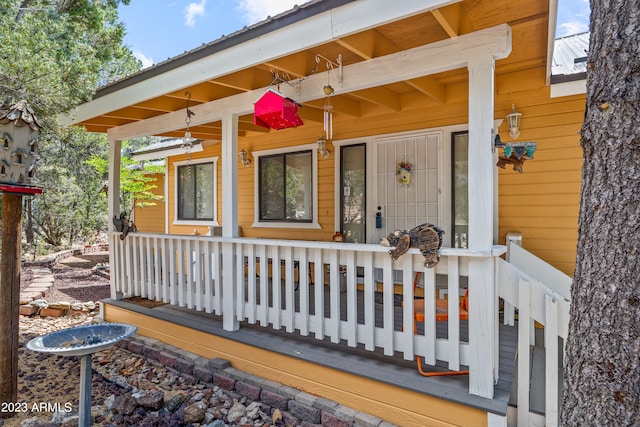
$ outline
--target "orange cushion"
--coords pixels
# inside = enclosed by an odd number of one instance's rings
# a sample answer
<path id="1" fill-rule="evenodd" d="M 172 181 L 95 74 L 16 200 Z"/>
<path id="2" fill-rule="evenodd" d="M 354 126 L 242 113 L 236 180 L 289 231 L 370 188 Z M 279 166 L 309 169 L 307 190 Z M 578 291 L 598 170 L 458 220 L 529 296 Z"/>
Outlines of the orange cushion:
<path id="1" fill-rule="evenodd" d="M 436 299 L 436 321 L 448 321 L 448 300 L 444 299 Z M 425 318 L 424 313 L 425 312 L 424 305 L 424 299 L 415 299 L 414 302 L 414 316 L 416 320 L 423 323 Z M 459 316 L 460 320 L 468 320 L 468 311 L 461 307 L 460 308 Z"/>

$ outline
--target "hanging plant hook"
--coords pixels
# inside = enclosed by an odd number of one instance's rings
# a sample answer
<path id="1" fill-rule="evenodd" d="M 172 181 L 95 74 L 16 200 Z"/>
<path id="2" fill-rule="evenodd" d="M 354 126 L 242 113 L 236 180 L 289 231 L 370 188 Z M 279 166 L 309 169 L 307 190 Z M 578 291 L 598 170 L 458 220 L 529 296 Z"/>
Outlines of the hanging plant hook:
<path id="1" fill-rule="evenodd" d="M 196 114 L 190 110 L 189 106 L 191 98 L 191 94 L 188 90 L 184 93 L 187 97 L 186 108 L 186 116 L 185 120 L 186 128 L 185 137 L 184 135 L 182 146 L 186 151 L 190 151 L 193 146 L 193 139 L 190 131 L 191 117 Z"/>
<path id="2" fill-rule="evenodd" d="M 189 106 L 191 99 L 191 93 L 188 91 L 186 91 L 185 94 L 187 96 L 186 111 L 186 117 L 185 122 L 188 128 L 191 122 L 191 116 L 193 116 L 196 114 L 191 110 L 190 110 Z"/>

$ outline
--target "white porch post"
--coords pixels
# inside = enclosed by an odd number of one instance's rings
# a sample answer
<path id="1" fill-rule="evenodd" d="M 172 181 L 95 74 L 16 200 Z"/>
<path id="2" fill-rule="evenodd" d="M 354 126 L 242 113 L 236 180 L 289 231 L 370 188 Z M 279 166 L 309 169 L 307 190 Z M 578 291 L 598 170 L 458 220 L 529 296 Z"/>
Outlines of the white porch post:
<path id="1" fill-rule="evenodd" d="M 237 183 L 238 165 L 237 157 L 238 147 L 238 115 L 230 112 L 224 112 L 222 118 L 222 235 L 226 238 L 238 237 L 238 187 Z M 237 319 L 235 302 L 237 293 L 236 284 L 236 263 L 242 260 L 235 260 L 235 244 L 226 241 L 222 246 L 222 273 L 223 290 L 222 295 L 223 317 L 223 329 L 231 331 L 239 330 L 239 323 Z"/>
<path id="2" fill-rule="evenodd" d="M 108 186 L 108 231 L 115 231 L 115 227 L 113 223 L 113 218 L 119 215 L 120 211 L 120 174 L 121 152 L 121 141 L 109 137 L 109 143 Z M 114 252 L 115 248 L 110 247 L 109 254 L 109 261 L 112 271 L 110 275 L 110 286 L 111 298 L 117 300 L 122 298 L 122 293 L 117 291 L 115 282 L 118 275 L 115 270 L 116 265 Z M 111 243 L 111 236 L 108 241 Z"/>
<path id="3" fill-rule="evenodd" d="M 469 77 L 469 182 L 468 187 L 469 209 L 469 243 L 470 249 L 491 253 L 493 243 L 494 211 L 494 170 L 492 130 L 493 126 L 494 96 L 494 58 L 486 54 L 484 57 L 474 59 L 468 63 Z M 469 336 L 471 355 L 469 393 L 492 399 L 493 395 L 496 344 L 496 290 L 493 258 L 489 255 L 485 257 L 471 257 L 469 263 Z"/>

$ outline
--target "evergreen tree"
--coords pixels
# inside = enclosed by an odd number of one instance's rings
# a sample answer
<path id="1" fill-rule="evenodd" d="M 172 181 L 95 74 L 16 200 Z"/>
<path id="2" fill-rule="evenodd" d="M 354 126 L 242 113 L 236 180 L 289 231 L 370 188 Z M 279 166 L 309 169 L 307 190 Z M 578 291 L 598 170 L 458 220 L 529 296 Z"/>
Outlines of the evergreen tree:
<path id="1" fill-rule="evenodd" d="M 108 143 L 104 135 L 92 135 L 79 128 L 60 129 L 57 123 L 58 116 L 92 97 L 98 87 L 138 71 L 141 64 L 122 43 L 125 27 L 118 21 L 117 4 L 128 4 L 130 0 L 4 0 L 0 7 L 0 105 L 10 105 L 23 98 L 34 109 L 43 127 L 39 141 L 40 160 L 34 183 L 44 189 L 43 194 L 27 201 L 25 226 L 27 239 L 31 241 L 33 234 L 32 226 L 49 245 L 73 244 L 78 236 L 92 236 L 107 227 L 106 208 L 106 196 L 100 191 L 105 187 L 102 171 L 96 169 L 89 161 L 96 158 L 108 159 Z"/>

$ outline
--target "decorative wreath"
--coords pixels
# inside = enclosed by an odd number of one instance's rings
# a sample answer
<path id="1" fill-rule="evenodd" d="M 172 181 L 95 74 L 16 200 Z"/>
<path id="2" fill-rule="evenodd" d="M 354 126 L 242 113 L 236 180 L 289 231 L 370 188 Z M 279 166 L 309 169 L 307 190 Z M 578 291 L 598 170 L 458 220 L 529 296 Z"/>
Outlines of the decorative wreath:
<path id="1" fill-rule="evenodd" d="M 413 165 L 409 162 L 404 160 L 399 162 L 396 169 L 396 175 L 399 175 L 398 181 L 401 185 L 405 186 L 409 186 L 411 183 L 411 179 L 412 169 Z"/>

